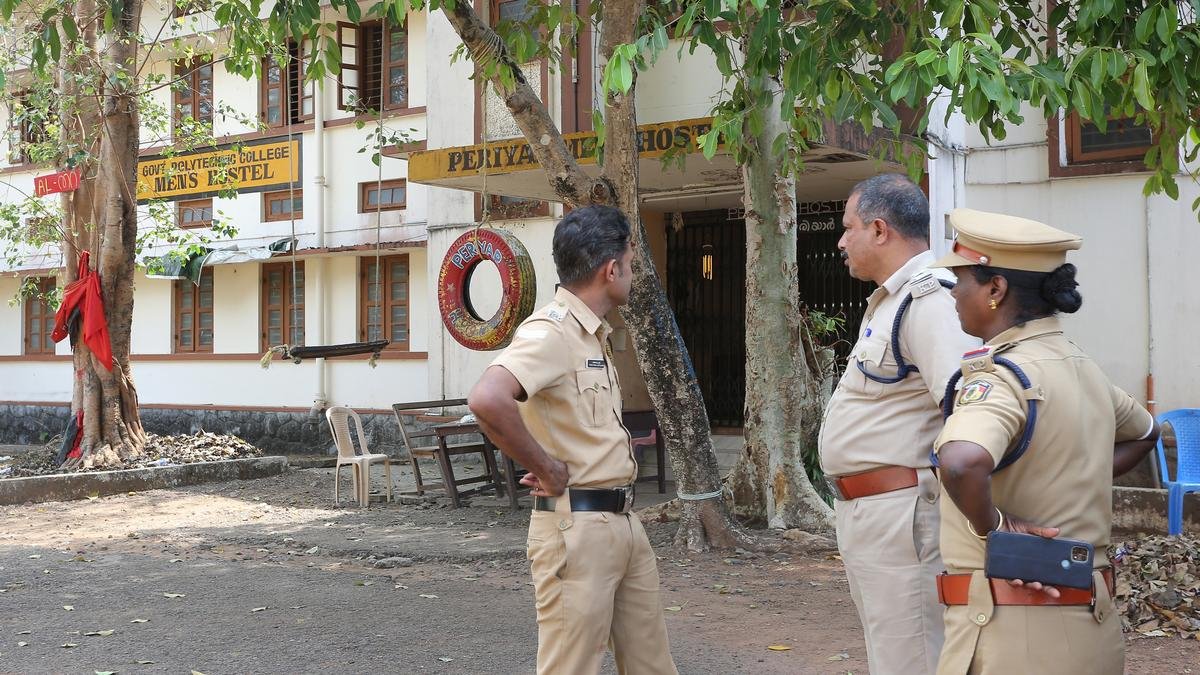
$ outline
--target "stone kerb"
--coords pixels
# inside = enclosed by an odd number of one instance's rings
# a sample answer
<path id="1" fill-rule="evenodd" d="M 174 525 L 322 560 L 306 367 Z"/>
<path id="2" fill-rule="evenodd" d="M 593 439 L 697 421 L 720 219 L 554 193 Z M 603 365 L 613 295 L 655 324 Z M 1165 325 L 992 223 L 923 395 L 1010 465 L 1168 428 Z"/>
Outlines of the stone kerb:
<path id="1" fill-rule="evenodd" d="M 278 456 L 268 456 L 170 466 L 15 478 L 0 480 L 0 506 L 32 502 L 65 501 L 137 491 L 172 488 L 203 483 L 268 477 L 281 474 L 289 468 L 287 458 Z"/>

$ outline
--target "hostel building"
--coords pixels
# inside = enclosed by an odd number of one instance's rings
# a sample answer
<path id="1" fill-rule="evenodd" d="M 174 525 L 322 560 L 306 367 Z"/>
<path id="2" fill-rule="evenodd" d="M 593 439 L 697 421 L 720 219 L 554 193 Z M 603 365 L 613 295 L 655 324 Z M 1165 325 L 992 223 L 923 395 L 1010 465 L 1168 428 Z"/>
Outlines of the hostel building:
<path id="1" fill-rule="evenodd" d="M 455 242 L 488 215 L 489 225 L 512 233 L 530 253 L 538 306 L 550 300 L 557 280 L 550 254 L 551 233 L 562 209 L 499 98 L 470 80 L 470 64 L 450 61 L 458 39 L 441 14 L 413 13 L 404 28 L 338 25 L 338 36 L 348 68 L 317 86 L 302 83 L 297 68 L 267 65 L 262 81 L 232 76 L 220 65 L 221 35 L 213 32 L 214 58 L 155 61 L 155 72 L 187 82 L 185 90 L 156 92 L 175 129 L 189 116 L 212 123 L 219 146 L 163 156 L 170 139 L 145 133 L 139 197 L 166 199 L 179 228 L 206 233 L 215 217 L 235 225 L 238 234 L 211 242 L 212 254 L 180 270 L 153 268 L 137 278 L 132 348 L 133 373 L 150 430 L 233 430 L 272 449 L 327 448 L 323 419 L 309 414 L 316 404 L 342 404 L 377 413 L 380 432 L 393 423 L 385 415 L 394 402 L 463 397 L 495 353 L 466 349 L 449 335 L 438 308 L 438 275 Z M 1200 189 L 1183 179 L 1180 200 L 1142 196 L 1145 130 L 1120 121 L 1106 134 L 1070 118 L 1045 120 L 1032 109 L 1004 141 L 990 144 L 955 115 L 945 125 L 936 100 L 927 186 L 932 204 L 931 247 L 938 253 L 949 247 L 948 211 L 965 206 L 1034 218 L 1082 234 L 1086 243 L 1076 256 L 1085 304 L 1065 321 L 1069 332 L 1124 389 L 1164 410 L 1193 404 L 1200 359 L 1184 344 L 1200 317 L 1200 301 L 1178 288 L 1200 236 L 1190 205 Z M 745 239 L 739 169 L 726 154 L 708 161 L 695 151 L 665 166 L 663 152 L 703 133 L 722 86 L 706 52 L 663 58 L 638 80 L 642 210 L 655 260 L 699 377 L 715 432 L 737 436 L 743 423 Z M 870 158 L 876 138 L 852 126 L 828 124 L 799 177 L 801 290 L 806 305 L 857 324 L 869 288 L 849 278 L 835 251 L 845 199 L 857 180 L 899 167 Z M 71 394 L 69 347 L 47 341 L 53 313 L 36 302 L 0 305 L 0 442 L 27 442 L 62 431 Z M 523 68 L 586 168 L 601 64 L 591 33 L 577 35 L 578 53 L 557 69 L 536 60 Z M 258 365 L 263 352 L 278 344 L 324 345 L 389 339 L 374 369 L 365 356 Z M 58 250 L 28 251 L 17 266 L 0 270 L 0 296 L 10 299 L 27 276 L 54 285 L 65 262 Z M 51 167 L 31 165 L 15 151 L 0 170 L 0 200 L 20 200 Z M 619 327 L 613 342 L 629 409 L 649 407 L 628 338 Z M 499 271 L 485 263 L 468 280 L 474 313 L 486 320 L 500 304 Z M 373 164 L 370 132 L 381 124 L 406 136 Z M 173 40 L 192 43 L 213 25 L 202 13 L 179 25 Z M 239 174 L 237 195 L 215 194 L 213 171 L 233 167 Z M 522 10 L 519 0 L 491 0 L 482 10 L 493 20 Z M 146 10 L 151 35 L 170 9 Z M 34 133 L 3 109 L 15 137 Z"/>

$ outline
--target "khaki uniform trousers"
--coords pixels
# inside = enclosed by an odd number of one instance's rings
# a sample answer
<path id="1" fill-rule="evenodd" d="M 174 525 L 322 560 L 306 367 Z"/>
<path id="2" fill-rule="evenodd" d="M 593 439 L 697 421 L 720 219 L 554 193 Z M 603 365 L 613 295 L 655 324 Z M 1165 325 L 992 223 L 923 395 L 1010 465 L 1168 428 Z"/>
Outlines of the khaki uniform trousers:
<path id="1" fill-rule="evenodd" d="M 640 521 L 635 515 L 604 512 L 570 512 L 567 499 L 558 499 L 556 512 L 532 511 L 527 547 L 535 590 L 538 630 L 537 672 L 541 675 L 584 675 L 598 672 L 607 646 L 612 648 L 618 672 L 624 675 L 672 675 L 677 673 L 670 651 L 660 597 L 656 558 Z"/>
<path id="2" fill-rule="evenodd" d="M 1124 669 L 1124 644 L 1119 618 L 1104 581 L 1097 572 L 1097 593 L 1095 609 L 1083 606 L 993 606 L 988 581 L 982 571 L 975 571 L 967 604 L 948 607 L 945 613 L 946 641 L 938 667 L 938 675 L 980 674 L 985 675 L 1055 675 L 1059 674 L 1120 675 Z"/>
<path id="3" fill-rule="evenodd" d="M 938 500 L 941 488 L 930 470 L 918 470 L 919 484 L 914 487 L 848 501 L 836 500 L 835 507 L 838 545 L 848 577 L 851 594 L 863 626 L 870 672 L 874 675 L 912 675 L 935 672 L 943 637 L 943 608 L 938 601 L 935 576 L 944 570 L 939 551 L 939 523 Z"/>

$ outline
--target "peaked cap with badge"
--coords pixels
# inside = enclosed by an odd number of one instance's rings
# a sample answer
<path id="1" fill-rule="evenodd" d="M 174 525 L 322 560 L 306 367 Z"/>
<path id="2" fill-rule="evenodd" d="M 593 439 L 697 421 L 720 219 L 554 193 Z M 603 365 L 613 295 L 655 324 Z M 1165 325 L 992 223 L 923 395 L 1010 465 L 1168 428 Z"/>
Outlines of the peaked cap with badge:
<path id="1" fill-rule="evenodd" d="M 1002 214 L 960 208 L 949 212 L 949 222 L 957 234 L 951 251 L 931 266 L 948 268 L 972 265 L 982 265 L 1000 268 L 1038 272 L 1050 272 L 1066 262 L 1066 251 L 1080 249 L 1082 237 L 1033 220 Z"/>

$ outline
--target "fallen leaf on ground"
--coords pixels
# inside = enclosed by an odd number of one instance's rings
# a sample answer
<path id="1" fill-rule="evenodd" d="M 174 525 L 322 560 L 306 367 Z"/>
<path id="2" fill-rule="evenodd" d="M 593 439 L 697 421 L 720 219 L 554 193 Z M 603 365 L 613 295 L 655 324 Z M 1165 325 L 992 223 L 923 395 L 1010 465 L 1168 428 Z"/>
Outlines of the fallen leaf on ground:
<path id="1" fill-rule="evenodd" d="M 19 641 L 17 644 L 18 647 L 24 647 L 28 645 L 28 643 L 27 642 Z"/>
<path id="2" fill-rule="evenodd" d="M 155 663 L 154 661 L 146 660 L 138 660 L 134 662 L 139 665 L 154 665 Z"/>
<path id="3" fill-rule="evenodd" d="M 670 606 L 668 607 L 664 607 L 664 611 L 676 612 L 681 611 L 682 607 L 680 606 Z"/>
<path id="4" fill-rule="evenodd" d="M 117 671 L 94 671 L 94 675 L 117 675 Z"/>
<path id="5" fill-rule="evenodd" d="M 269 608 L 265 607 L 260 607 L 254 608 L 250 611 L 253 613 L 256 612 L 260 612 L 265 610 Z"/>
<path id="6" fill-rule="evenodd" d="M 420 594 L 419 597 L 430 599 L 438 599 L 438 596 L 433 594 Z"/>
<path id="7" fill-rule="evenodd" d="M 136 624 L 149 622 L 149 620 L 147 619 L 138 618 L 131 621 L 130 623 Z"/>
<path id="8" fill-rule="evenodd" d="M 772 651 L 788 651 L 792 649 L 790 646 L 784 645 L 771 645 L 766 648 Z"/>
<path id="9" fill-rule="evenodd" d="M 61 645 L 64 648 L 73 648 L 77 646 L 77 644 L 68 642 Z"/>
<path id="10" fill-rule="evenodd" d="M 113 630 L 101 630 L 99 631 L 95 631 L 84 633 L 85 636 L 111 636 L 116 632 Z"/>
<path id="11" fill-rule="evenodd" d="M 205 674 L 199 671 L 193 670 L 191 671 L 191 675 L 205 675 Z"/>
<path id="12" fill-rule="evenodd" d="M 62 608 L 66 611 L 74 611 L 74 606 L 72 605 L 63 605 Z"/>
<path id="13" fill-rule="evenodd" d="M 33 554 L 28 556 L 31 559 L 40 559 L 42 556 L 39 554 Z"/>
<path id="14" fill-rule="evenodd" d="M 185 597 L 185 594 L 179 593 L 163 593 L 163 596 L 167 598 L 180 598 Z"/>
<path id="15" fill-rule="evenodd" d="M 448 663 L 453 661 L 453 658 L 447 657 L 439 657 L 439 661 L 443 662 Z"/>
<path id="16" fill-rule="evenodd" d="M 848 653 L 842 652 L 844 653 L 839 653 L 831 656 L 827 658 L 827 661 L 840 661 L 849 659 Z"/>
<path id="17" fill-rule="evenodd" d="M 31 631 L 27 630 L 23 630 L 25 631 L 20 631 L 15 634 L 19 635 L 27 635 L 31 634 Z"/>

